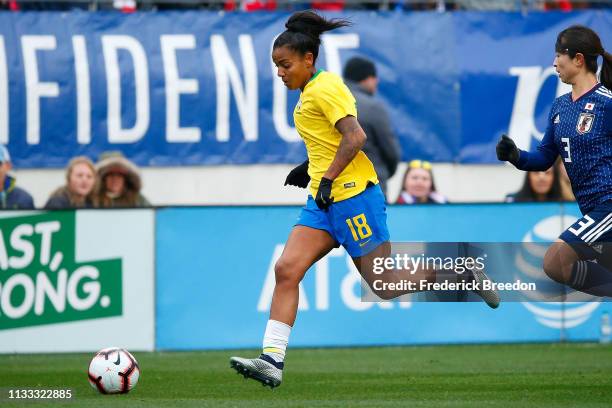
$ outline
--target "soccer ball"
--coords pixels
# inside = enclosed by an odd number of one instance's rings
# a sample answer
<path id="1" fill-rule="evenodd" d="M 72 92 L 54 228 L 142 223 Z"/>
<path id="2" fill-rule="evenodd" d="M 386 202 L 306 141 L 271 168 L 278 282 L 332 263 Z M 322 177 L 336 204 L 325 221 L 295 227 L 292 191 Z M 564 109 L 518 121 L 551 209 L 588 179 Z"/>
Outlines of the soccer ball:
<path id="1" fill-rule="evenodd" d="M 89 381 L 93 388 L 104 394 L 127 393 L 136 386 L 140 375 L 140 371 L 139 366 L 135 358 L 126 350 L 121 348 L 112 347 L 98 351 L 91 361 L 88 372 Z"/>

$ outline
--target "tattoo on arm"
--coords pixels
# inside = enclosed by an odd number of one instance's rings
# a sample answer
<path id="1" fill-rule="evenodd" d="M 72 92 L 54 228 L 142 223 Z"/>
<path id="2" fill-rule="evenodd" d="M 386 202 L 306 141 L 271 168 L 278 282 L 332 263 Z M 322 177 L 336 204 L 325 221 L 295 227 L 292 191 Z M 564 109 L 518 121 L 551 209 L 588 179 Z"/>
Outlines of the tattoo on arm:
<path id="1" fill-rule="evenodd" d="M 342 135 L 342 139 L 333 161 L 324 176 L 324 177 L 332 180 L 336 178 L 353 159 L 361 149 L 365 143 L 366 135 L 355 117 L 351 116 L 347 116 L 347 117 L 340 119 L 335 126 Z"/>
<path id="2" fill-rule="evenodd" d="M 362 130 L 356 118 L 352 116 L 347 116 L 337 121 L 335 126 L 340 133 L 344 136 L 353 132 L 360 130 Z"/>

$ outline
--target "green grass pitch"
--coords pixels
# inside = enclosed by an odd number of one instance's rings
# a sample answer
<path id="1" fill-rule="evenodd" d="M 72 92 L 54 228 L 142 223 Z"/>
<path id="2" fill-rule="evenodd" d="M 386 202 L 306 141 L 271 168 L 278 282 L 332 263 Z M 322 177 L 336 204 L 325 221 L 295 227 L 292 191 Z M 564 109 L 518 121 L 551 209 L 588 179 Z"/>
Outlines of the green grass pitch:
<path id="1" fill-rule="evenodd" d="M 5 407 L 199 407 L 442 407 L 556 407 L 612 407 L 612 347 L 593 344 L 537 344 L 529 345 L 439 346 L 336 349 L 289 349 L 283 384 L 274 391 L 251 380 L 245 380 L 229 368 L 229 356 L 254 356 L 258 351 L 174 352 L 134 353 L 143 372 L 138 386 L 128 395 L 100 395 L 88 384 L 86 372 L 91 355 L 81 354 L 39 355 L 0 355 L 0 406 Z M 71 402 L 7 401 L 7 388 L 31 388 L 71 388 L 76 396 Z"/>

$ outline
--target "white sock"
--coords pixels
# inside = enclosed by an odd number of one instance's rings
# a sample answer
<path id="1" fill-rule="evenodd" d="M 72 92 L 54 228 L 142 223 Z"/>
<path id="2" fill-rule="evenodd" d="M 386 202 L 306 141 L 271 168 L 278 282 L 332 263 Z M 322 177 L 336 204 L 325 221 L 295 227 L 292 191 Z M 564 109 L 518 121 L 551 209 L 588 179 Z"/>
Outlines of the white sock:
<path id="1" fill-rule="evenodd" d="M 284 360 L 289 337 L 292 327 L 282 322 L 274 320 L 268 320 L 263 341 L 263 354 L 269 355 L 271 357 L 277 362 L 283 362 Z"/>

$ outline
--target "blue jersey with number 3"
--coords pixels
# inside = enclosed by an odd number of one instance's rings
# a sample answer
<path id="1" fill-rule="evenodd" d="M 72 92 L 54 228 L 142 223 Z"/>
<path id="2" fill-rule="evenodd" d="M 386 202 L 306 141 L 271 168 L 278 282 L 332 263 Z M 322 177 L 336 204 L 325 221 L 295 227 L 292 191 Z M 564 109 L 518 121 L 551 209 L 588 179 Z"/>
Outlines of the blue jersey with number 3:
<path id="1" fill-rule="evenodd" d="M 571 92 L 561 96 L 554 101 L 548 120 L 548 125 L 543 139 L 535 151 L 530 152 L 520 151 L 520 158 L 516 167 L 522 170 L 543 171 L 549 168 L 554 162 L 558 154 L 561 156 L 571 182 L 572 188 L 582 213 L 585 214 L 600 204 L 612 201 L 612 92 L 599 83 L 591 90 L 573 102 Z"/>

